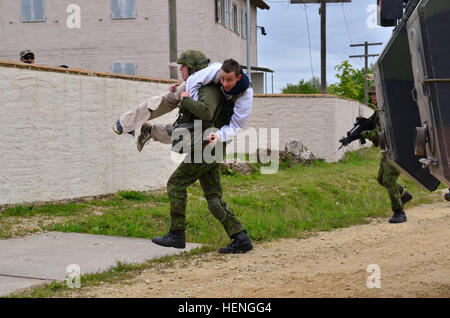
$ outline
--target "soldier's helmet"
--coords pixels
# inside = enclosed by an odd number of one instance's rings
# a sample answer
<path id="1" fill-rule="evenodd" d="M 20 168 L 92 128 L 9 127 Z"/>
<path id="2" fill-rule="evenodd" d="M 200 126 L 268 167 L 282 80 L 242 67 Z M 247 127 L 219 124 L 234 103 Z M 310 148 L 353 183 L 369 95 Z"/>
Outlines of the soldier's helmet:
<path id="1" fill-rule="evenodd" d="M 26 56 L 28 54 L 32 54 L 34 58 L 34 52 L 32 50 L 28 49 L 25 50 L 21 51 L 20 54 L 20 58 L 22 58 Z"/>
<path id="2" fill-rule="evenodd" d="M 183 64 L 185 65 L 190 69 L 197 71 L 201 69 L 206 68 L 210 62 L 210 61 L 203 52 L 196 50 L 188 50 L 184 52 L 183 52 L 177 60 L 176 62 L 179 64 Z"/>

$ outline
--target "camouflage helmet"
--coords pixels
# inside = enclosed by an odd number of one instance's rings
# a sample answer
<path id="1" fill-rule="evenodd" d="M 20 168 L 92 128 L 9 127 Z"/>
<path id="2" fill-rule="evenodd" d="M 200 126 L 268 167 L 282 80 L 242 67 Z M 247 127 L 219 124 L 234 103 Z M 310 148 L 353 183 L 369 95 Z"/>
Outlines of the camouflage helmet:
<path id="1" fill-rule="evenodd" d="M 26 49 L 20 52 L 20 58 L 22 58 L 28 54 L 32 54 L 34 57 L 34 53 L 33 51 L 29 49 Z"/>
<path id="2" fill-rule="evenodd" d="M 183 52 L 177 60 L 176 62 L 179 64 L 183 64 L 187 66 L 189 68 L 195 71 L 197 71 L 206 67 L 207 67 L 211 60 L 207 58 L 205 54 L 200 51 L 194 50 L 188 50 Z"/>

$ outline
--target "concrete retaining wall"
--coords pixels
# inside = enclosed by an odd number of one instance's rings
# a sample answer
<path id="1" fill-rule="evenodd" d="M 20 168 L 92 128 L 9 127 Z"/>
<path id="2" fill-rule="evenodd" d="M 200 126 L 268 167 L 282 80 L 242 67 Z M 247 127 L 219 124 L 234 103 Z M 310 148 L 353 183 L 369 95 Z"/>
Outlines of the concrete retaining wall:
<path id="1" fill-rule="evenodd" d="M 0 125 L 2 132 L 0 136 L 0 205 L 68 199 L 115 193 L 119 190 L 134 190 L 141 191 L 164 187 L 168 178 L 177 165 L 171 159 L 170 146 L 154 143 L 146 147 L 142 153 L 137 152 L 135 141 L 131 136 L 118 136 L 112 132 L 112 125 L 121 113 L 153 96 L 164 92 L 171 82 L 167 80 L 124 76 L 76 70 L 55 69 L 0 61 Z M 276 96 L 258 97 L 254 101 L 254 109 L 250 122 L 250 127 L 280 127 L 280 148 L 292 137 L 298 138 L 318 157 L 331 161 L 339 160 L 344 152 L 334 153 L 340 136 L 350 129 L 358 111 L 359 103 L 334 97 L 282 97 Z M 174 112 L 156 120 L 155 123 L 173 122 L 178 114 Z"/>
<path id="2" fill-rule="evenodd" d="M 334 162 L 341 159 L 345 151 L 359 149 L 359 142 L 355 142 L 336 153 L 334 152 L 341 144 L 337 141 L 351 129 L 356 118 L 360 112 L 362 116 L 367 117 L 374 113 L 371 109 L 353 100 L 341 98 L 331 95 L 255 95 L 254 107 L 249 125 L 251 127 L 266 127 L 279 128 L 280 141 L 279 145 L 282 150 L 290 139 L 299 140 L 312 151 L 317 158 L 322 158 L 329 162 Z"/>

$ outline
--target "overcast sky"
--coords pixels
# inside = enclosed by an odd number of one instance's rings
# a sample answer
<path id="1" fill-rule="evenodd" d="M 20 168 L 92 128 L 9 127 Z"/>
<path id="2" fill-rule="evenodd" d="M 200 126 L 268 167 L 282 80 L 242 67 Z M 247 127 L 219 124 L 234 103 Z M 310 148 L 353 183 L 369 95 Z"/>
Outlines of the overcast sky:
<path id="1" fill-rule="evenodd" d="M 320 78 L 320 17 L 318 13 L 319 4 L 300 4 L 290 4 L 289 0 L 264 1 L 270 6 L 270 10 L 258 10 L 258 25 L 265 27 L 267 35 L 263 36 L 258 29 L 258 66 L 274 69 L 274 93 L 278 93 L 288 83 L 297 83 L 302 79 L 309 80 L 314 75 Z M 393 27 L 376 27 L 376 0 L 352 0 L 352 3 L 331 3 L 327 5 L 327 79 L 328 85 L 337 82 L 335 66 L 347 59 L 356 68 L 364 68 L 364 59 L 356 58 L 349 58 L 350 55 L 359 55 L 364 54 L 364 47 L 351 48 L 350 44 L 369 42 L 369 43 L 382 42 L 383 46 L 369 46 L 369 54 L 380 54 L 392 35 Z M 308 17 L 311 48 L 311 60 L 306 16 L 306 12 Z M 377 58 L 371 57 L 368 64 L 375 63 Z M 269 75 L 268 93 L 271 93 L 270 77 Z"/>

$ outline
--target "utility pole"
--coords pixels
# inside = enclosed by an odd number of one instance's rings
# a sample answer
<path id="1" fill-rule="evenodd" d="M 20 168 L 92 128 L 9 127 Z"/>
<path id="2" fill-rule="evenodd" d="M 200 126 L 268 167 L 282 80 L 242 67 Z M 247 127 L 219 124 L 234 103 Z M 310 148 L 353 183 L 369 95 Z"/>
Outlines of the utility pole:
<path id="1" fill-rule="evenodd" d="M 365 59 L 365 104 L 368 105 L 368 81 L 367 77 L 368 73 L 368 57 L 375 57 L 380 55 L 378 54 L 368 54 L 368 47 L 371 46 L 376 45 L 380 45 L 384 44 L 379 42 L 375 43 L 368 43 L 366 40 L 364 43 L 360 44 L 351 44 L 350 47 L 355 47 L 364 46 L 365 48 L 365 54 L 363 55 L 353 55 L 348 57 L 353 58 L 360 58 L 364 57 Z"/>
<path id="2" fill-rule="evenodd" d="M 321 17 L 321 88 L 322 94 L 326 94 L 327 83 L 326 78 L 326 4 L 326 0 L 321 0 L 321 6 L 319 10 L 319 13 Z"/>
<path id="3" fill-rule="evenodd" d="M 247 18 L 247 31 L 246 29 L 247 37 L 247 75 L 249 79 L 250 83 L 252 81 L 251 76 L 251 19 L 250 4 L 250 0 L 246 0 Z"/>
<path id="4" fill-rule="evenodd" d="M 170 63 L 176 62 L 177 58 L 177 20 L 176 13 L 177 15 L 176 6 L 176 0 L 168 0 L 169 24 L 169 57 Z M 170 70 L 170 79 L 178 79 L 178 69 L 170 64 L 169 68 Z"/>
<path id="5" fill-rule="evenodd" d="M 321 5 L 319 11 L 321 18 L 321 90 L 323 94 L 326 94 L 327 83 L 326 80 L 326 3 L 338 3 L 351 2 L 351 0 L 290 0 L 290 4 L 300 4 L 313 3 Z"/>

